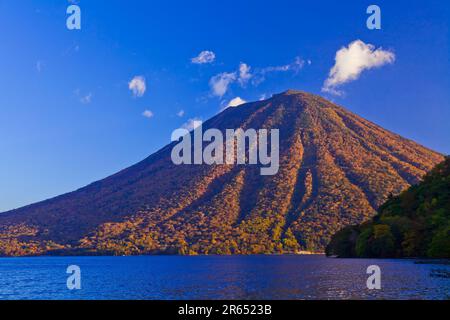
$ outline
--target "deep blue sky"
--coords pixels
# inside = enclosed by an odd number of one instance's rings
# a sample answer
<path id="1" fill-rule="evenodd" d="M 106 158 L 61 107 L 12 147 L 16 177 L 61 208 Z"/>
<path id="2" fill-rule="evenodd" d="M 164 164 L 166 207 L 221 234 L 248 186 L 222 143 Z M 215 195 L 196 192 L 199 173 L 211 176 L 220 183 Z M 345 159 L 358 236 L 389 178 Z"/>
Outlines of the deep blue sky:
<path id="1" fill-rule="evenodd" d="M 450 154 L 450 98 L 449 25 L 450 13 L 448 1 L 374 1 L 382 9 L 382 30 L 369 31 L 366 27 L 368 1 L 262 1 L 122 1 L 78 0 L 82 13 L 82 30 L 70 32 L 66 27 L 68 1 L 60 0 L 2 0 L 0 8 L 0 211 L 17 207 L 73 190 L 118 171 L 141 160 L 169 142 L 171 132 L 191 119 L 197 118 L 205 120 L 214 115 L 230 100 L 238 96 L 248 101 L 292 88 L 321 94 L 356 113 L 386 128 L 443 153 Z M 359 79 L 342 86 L 343 97 L 322 93 L 321 88 L 334 62 L 336 51 L 357 39 L 395 53 L 395 63 L 363 72 Z M 223 97 L 213 97 L 209 86 L 210 78 L 222 72 L 235 72 L 241 61 L 251 66 L 252 70 L 291 64 L 297 56 L 306 62 L 299 72 L 272 72 L 258 85 L 248 84 L 244 87 L 234 82 Z M 135 76 L 145 76 L 147 89 L 143 97 L 133 97 L 127 83 Z M 214 51 L 216 58 L 212 64 L 191 64 L 191 59 L 204 50 Z M 149 109 L 154 116 L 148 119 L 141 114 Z M 185 111 L 183 117 L 176 114 L 181 110 Z"/>

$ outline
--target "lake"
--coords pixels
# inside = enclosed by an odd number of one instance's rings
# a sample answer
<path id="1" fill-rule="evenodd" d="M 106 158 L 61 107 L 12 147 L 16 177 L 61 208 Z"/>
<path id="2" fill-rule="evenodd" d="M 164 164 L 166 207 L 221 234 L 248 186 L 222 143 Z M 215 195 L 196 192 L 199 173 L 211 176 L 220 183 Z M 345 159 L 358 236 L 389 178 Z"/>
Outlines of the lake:
<path id="1" fill-rule="evenodd" d="M 413 260 L 341 259 L 328 258 L 318 255 L 289 255 L 285 256 L 149 256 L 127 257 L 47 257 L 25 258 L 0 258 L 0 299 L 199 299 L 450 299 L 450 279 L 439 276 L 439 272 L 450 273 L 450 265 L 424 264 L 415 264 Z M 378 265 L 381 269 L 382 290 L 368 290 L 366 286 L 367 275 L 366 270 L 369 265 Z M 81 270 L 81 290 L 68 290 L 66 282 L 69 275 L 65 271 L 69 265 L 78 265 Z"/>

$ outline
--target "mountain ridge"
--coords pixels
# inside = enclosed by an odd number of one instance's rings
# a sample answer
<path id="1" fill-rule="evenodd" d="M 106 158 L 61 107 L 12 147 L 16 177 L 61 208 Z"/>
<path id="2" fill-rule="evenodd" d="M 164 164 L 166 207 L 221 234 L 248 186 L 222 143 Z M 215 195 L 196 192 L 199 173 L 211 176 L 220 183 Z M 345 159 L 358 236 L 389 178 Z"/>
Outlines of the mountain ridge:
<path id="1" fill-rule="evenodd" d="M 170 153 L 174 143 L 168 145 L 136 164 L 77 190 L 51 199 L 0 214 L 0 253 L 7 255 L 42 254 L 52 252 L 88 252 L 96 254 L 137 254 L 161 252 L 186 254 L 209 253 L 267 253 L 322 250 L 333 232 L 346 225 L 362 222 L 375 214 L 376 208 L 384 202 L 390 194 L 397 194 L 412 184 L 416 184 L 426 172 L 443 159 L 442 155 L 380 127 L 318 96 L 301 91 L 289 90 L 268 99 L 226 109 L 203 124 L 204 129 L 216 128 L 222 131 L 229 128 L 280 128 L 280 172 L 272 177 L 260 177 L 255 166 L 225 165 L 186 165 L 176 166 L 171 162 Z"/>

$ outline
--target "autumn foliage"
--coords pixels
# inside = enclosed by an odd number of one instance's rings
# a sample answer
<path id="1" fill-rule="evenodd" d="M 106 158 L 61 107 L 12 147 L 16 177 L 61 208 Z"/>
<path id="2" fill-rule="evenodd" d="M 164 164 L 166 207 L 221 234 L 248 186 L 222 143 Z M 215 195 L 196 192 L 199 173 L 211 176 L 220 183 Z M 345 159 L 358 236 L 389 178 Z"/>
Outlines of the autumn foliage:
<path id="1" fill-rule="evenodd" d="M 174 165 L 170 160 L 171 144 L 141 162 L 114 175 L 68 194 L 12 211 L 0 214 L 0 254 L 7 255 L 60 254 L 107 254 L 122 255 L 145 254 L 237 254 L 292 253 L 301 250 L 322 251 L 334 233 L 346 226 L 360 223 L 369 219 L 391 194 L 396 195 L 420 180 L 422 176 L 443 159 L 441 155 L 390 132 L 318 96 L 296 91 L 289 91 L 272 98 L 227 109 L 204 124 L 204 128 L 233 129 L 280 129 L 280 170 L 276 176 L 261 176 L 257 165 Z M 386 234 L 382 228 L 376 234 Z"/>

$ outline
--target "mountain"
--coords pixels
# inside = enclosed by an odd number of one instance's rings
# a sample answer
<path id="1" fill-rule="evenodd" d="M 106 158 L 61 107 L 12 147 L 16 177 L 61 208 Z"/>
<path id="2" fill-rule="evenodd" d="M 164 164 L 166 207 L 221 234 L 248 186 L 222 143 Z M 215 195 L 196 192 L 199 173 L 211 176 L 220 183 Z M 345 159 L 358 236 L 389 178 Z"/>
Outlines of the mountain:
<path id="1" fill-rule="evenodd" d="M 345 226 L 359 223 L 372 217 L 391 194 L 397 194 L 411 185 L 419 182 L 422 176 L 443 159 L 442 155 L 388 131 L 316 95 L 290 90 L 264 101 L 253 102 L 225 110 L 203 124 L 203 129 L 216 128 L 223 132 L 227 129 L 267 129 L 278 128 L 280 137 L 280 167 L 277 175 L 267 176 L 260 175 L 260 167 L 253 165 L 174 165 L 171 160 L 172 143 L 137 164 L 107 178 L 65 195 L 0 214 L 0 253 L 5 255 L 74 254 L 149 254 L 153 253 L 204 254 L 231 254 L 293 252 L 299 250 L 322 251 L 333 234 Z"/>
<path id="2" fill-rule="evenodd" d="M 356 226 L 349 226 L 335 234 L 327 248 L 327 255 L 333 255 L 341 257 L 366 257 L 389 258 L 412 257 L 439 258 L 450 258 L 450 156 L 445 161 L 434 168 L 430 173 L 426 175 L 421 183 L 413 186 L 399 195 L 391 198 L 379 208 L 379 213 L 369 222 Z"/>

